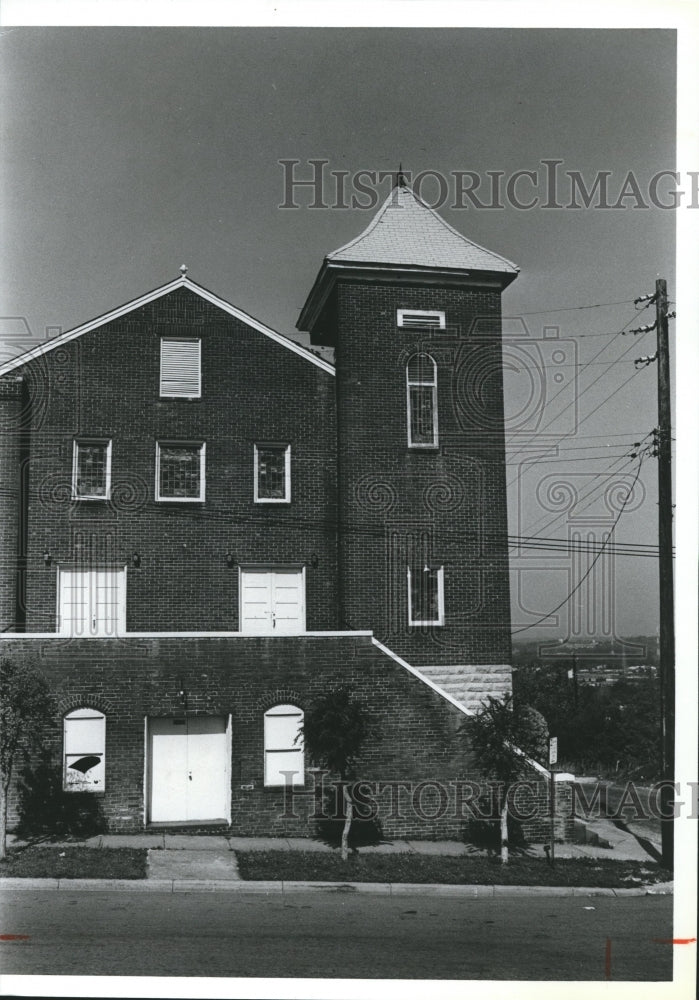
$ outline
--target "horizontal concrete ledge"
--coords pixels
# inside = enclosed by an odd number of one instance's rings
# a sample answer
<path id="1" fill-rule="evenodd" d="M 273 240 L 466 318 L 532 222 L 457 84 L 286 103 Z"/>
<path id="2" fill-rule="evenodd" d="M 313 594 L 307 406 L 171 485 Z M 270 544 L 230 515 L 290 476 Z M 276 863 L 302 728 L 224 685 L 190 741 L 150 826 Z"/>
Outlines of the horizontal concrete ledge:
<path id="1" fill-rule="evenodd" d="M 71 636 L 59 634 L 54 632 L 46 633 L 32 632 L 0 633 L 0 641 L 21 640 L 42 640 L 52 639 L 66 642 L 70 640 L 83 641 L 116 641 L 132 639 L 194 638 L 198 639 L 211 638 L 240 639 L 274 639 L 272 640 L 311 638 L 342 638 L 373 637 L 373 631 L 312 631 L 291 635 L 254 635 L 237 632 L 220 631 L 216 632 L 128 632 L 113 636 Z"/>

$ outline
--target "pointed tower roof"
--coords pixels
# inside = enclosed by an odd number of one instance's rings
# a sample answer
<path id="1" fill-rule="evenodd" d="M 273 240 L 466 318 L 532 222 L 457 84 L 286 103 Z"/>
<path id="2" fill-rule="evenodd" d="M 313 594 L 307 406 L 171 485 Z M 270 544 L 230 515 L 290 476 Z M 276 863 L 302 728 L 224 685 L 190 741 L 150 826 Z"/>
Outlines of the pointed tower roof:
<path id="1" fill-rule="evenodd" d="M 326 256 L 300 315 L 296 328 L 313 332 L 323 314 L 336 280 L 341 275 L 375 281 L 407 281 L 411 283 L 466 284 L 486 285 L 503 289 L 516 278 L 519 268 L 509 260 L 469 240 L 451 226 L 417 196 L 406 184 L 404 173 L 399 169 L 397 183 L 371 222 L 360 235 Z"/>
<path id="2" fill-rule="evenodd" d="M 401 265 L 444 269 L 481 270 L 517 275 L 519 268 L 509 260 L 469 240 L 459 233 L 418 197 L 399 177 L 399 181 L 367 228 L 357 237 L 337 250 L 327 255 L 326 260 L 346 263 Z"/>

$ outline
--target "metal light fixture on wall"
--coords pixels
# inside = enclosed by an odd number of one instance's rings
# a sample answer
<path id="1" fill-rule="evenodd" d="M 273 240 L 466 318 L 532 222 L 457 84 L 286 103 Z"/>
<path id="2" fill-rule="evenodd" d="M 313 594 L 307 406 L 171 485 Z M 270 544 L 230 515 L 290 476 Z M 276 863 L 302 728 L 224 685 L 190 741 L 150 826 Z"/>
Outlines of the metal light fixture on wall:
<path id="1" fill-rule="evenodd" d="M 235 564 L 235 556 L 229 549 L 225 556 L 226 564 L 228 568 L 232 568 Z"/>
<path id="2" fill-rule="evenodd" d="M 43 555 L 44 565 L 49 568 L 52 562 L 52 557 L 47 547 L 44 551 Z"/>
<path id="3" fill-rule="evenodd" d="M 187 693 L 184 686 L 183 680 L 179 679 L 178 686 L 177 696 L 181 707 L 186 714 L 188 705 Z"/>
<path id="4" fill-rule="evenodd" d="M 140 554 L 136 551 L 134 551 L 132 557 L 132 563 L 135 568 L 139 568 L 141 564 L 141 559 Z"/>
<path id="5" fill-rule="evenodd" d="M 319 560 L 317 555 L 314 551 L 311 556 L 311 566 L 313 569 L 317 569 L 319 564 Z"/>

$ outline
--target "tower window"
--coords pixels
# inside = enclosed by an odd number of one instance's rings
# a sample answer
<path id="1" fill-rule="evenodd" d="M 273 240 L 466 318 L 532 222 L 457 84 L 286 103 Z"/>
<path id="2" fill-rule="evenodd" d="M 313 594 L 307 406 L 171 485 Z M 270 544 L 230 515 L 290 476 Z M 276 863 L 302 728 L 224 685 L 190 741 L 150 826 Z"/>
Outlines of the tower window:
<path id="1" fill-rule="evenodd" d="M 397 324 L 399 328 L 429 328 L 445 330 L 445 312 L 441 311 L 411 310 L 399 309 L 397 312 Z"/>
<path id="2" fill-rule="evenodd" d="M 429 625 L 444 625 L 444 572 L 443 567 L 432 567 L 425 565 L 408 569 L 408 613 L 410 626 Z"/>
<path id="3" fill-rule="evenodd" d="M 407 387 L 407 414 L 408 446 L 412 448 L 436 448 L 438 443 L 437 400 L 437 365 L 429 354 L 419 353 L 410 358 L 406 367 Z"/>

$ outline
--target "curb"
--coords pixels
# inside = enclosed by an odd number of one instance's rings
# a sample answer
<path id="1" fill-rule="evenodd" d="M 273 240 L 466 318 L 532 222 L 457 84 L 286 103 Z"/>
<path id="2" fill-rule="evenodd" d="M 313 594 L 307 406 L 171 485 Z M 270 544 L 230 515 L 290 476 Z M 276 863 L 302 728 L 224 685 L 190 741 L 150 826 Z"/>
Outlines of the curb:
<path id="1" fill-rule="evenodd" d="M 172 893 L 211 892 L 225 891 L 238 893 L 283 895 L 288 893 L 314 891 L 354 894 L 369 893 L 388 896 L 417 895 L 457 896 L 467 898 L 493 898 L 511 896 L 588 896 L 618 897 L 668 895 L 673 894 L 673 882 L 630 888 L 580 887 L 562 886 L 478 885 L 347 882 L 207 880 L 159 879 L 66 879 L 2 878 L 0 882 L 0 890 L 85 891 L 144 891 Z"/>

